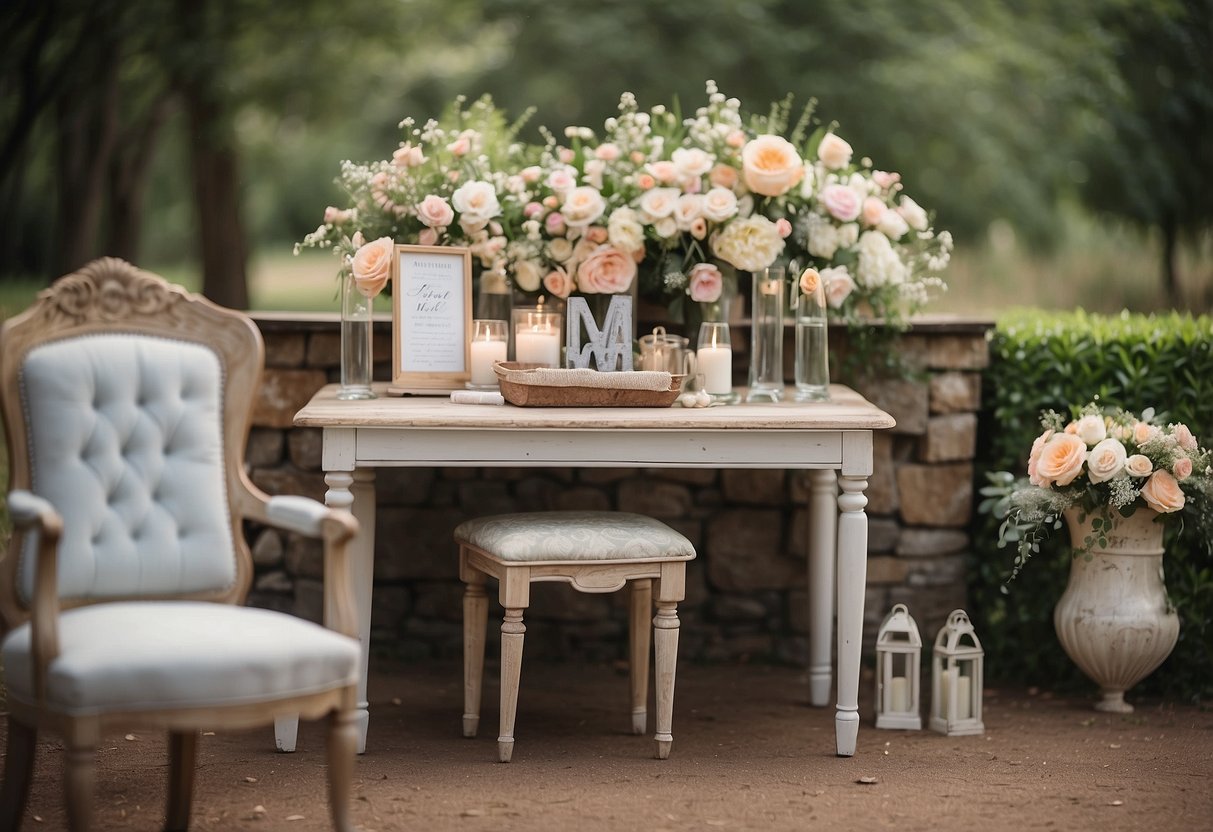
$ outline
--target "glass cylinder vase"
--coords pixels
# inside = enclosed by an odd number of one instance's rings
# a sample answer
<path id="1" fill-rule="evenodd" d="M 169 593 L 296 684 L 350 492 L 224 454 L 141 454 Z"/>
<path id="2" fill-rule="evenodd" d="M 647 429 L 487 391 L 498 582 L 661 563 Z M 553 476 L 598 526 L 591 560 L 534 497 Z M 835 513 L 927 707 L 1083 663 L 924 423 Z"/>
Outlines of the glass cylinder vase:
<path id="1" fill-rule="evenodd" d="M 824 401 L 829 399 L 829 377 L 827 311 L 823 281 L 815 270 L 809 268 L 791 288 L 791 306 L 795 323 L 795 355 L 794 359 L 795 401 Z"/>
<path id="2" fill-rule="evenodd" d="M 753 274 L 751 314 L 751 347 L 747 402 L 777 402 L 781 400 L 784 388 L 782 351 L 783 337 L 783 308 L 785 269 L 781 266 L 773 266 Z"/>
<path id="3" fill-rule="evenodd" d="M 341 353 L 340 376 L 341 380 L 337 398 L 343 400 L 376 399 L 371 385 L 372 379 L 373 300 L 360 292 L 352 274 L 346 276 L 343 283 L 340 327 Z"/>

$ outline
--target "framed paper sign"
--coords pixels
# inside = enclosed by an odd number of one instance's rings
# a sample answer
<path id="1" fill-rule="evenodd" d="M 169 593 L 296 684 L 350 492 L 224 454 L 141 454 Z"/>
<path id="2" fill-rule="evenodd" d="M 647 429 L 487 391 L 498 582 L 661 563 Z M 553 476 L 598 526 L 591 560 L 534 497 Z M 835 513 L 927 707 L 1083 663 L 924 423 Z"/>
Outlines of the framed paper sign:
<path id="1" fill-rule="evenodd" d="M 470 250 L 465 248 L 434 246 L 397 245 L 392 275 L 393 321 L 393 367 L 391 393 L 439 394 L 462 387 L 471 378 L 468 341 L 471 324 L 471 265 Z"/>

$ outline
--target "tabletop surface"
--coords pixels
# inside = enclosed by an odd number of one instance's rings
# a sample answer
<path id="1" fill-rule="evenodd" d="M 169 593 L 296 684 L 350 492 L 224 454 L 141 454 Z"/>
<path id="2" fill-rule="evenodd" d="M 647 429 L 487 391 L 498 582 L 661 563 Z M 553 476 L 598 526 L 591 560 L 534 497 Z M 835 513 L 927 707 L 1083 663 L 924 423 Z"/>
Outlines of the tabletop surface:
<path id="1" fill-rule="evenodd" d="M 755 403 L 697 408 L 670 407 L 646 408 L 557 408 L 454 404 L 445 396 L 388 397 L 385 385 L 375 385 L 378 399 L 355 401 L 336 400 L 338 385 L 332 384 L 321 389 L 295 417 L 294 424 L 301 427 L 440 428 L 467 429 L 521 429 L 760 430 L 868 430 L 892 428 L 896 423 L 893 418 L 844 385 L 830 385 L 831 401 L 806 403 L 792 401 L 790 389 L 786 400 L 777 404 Z"/>

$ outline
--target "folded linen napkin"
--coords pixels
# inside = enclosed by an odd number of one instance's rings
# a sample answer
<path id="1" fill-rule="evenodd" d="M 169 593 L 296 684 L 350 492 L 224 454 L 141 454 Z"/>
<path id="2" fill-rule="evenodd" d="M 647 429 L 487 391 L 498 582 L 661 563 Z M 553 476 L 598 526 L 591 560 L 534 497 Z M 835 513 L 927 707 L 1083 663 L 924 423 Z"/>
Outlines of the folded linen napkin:
<path id="1" fill-rule="evenodd" d="M 583 387 L 603 389 L 622 389 L 664 391 L 670 389 L 672 376 L 668 371 L 631 371 L 601 372 L 590 369 L 570 369 L 536 368 L 532 369 L 507 371 L 506 377 L 509 381 L 522 384 L 556 387 Z"/>

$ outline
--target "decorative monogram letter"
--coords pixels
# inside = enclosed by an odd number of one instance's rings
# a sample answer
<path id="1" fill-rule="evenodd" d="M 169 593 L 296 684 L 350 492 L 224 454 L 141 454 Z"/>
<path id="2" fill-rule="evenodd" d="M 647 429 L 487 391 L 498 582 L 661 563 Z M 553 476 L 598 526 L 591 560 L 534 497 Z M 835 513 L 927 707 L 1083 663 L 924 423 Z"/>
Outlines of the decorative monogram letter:
<path id="1" fill-rule="evenodd" d="M 591 353 L 598 371 L 633 370 L 631 337 L 632 299 L 629 295 L 612 296 L 603 328 L 599 329 L 584 297 L 570 297 L 567 302 L 567 364 L 574 368 L 589 368 Z M 586 344 L 582 346 L 581 335 L 583 322 L 587 336 Z"/>

